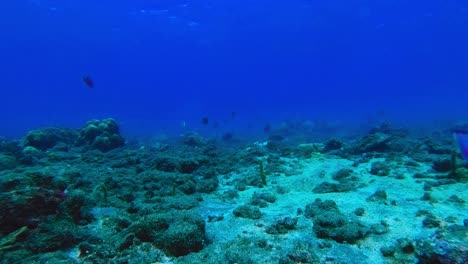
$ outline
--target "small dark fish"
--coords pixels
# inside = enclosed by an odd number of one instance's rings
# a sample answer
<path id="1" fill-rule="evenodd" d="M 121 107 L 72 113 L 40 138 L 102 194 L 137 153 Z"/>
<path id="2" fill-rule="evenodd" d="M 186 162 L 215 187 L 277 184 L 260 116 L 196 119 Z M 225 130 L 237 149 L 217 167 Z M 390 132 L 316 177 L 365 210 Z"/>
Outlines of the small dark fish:
<path id="1" fill-rule="evenodd" d="M 263 131 L 266 133 L 270 133 L 271 131 L 271 126 L 268 124 L 264 126 Z"/>
<path id="2" fill-rule="evenodd" d="M 94 83 L 93 79 L 89 76 L 85 76 L 82 78 L 85 84 L 90 88 L 94 88 Z"/>
<path id="3" fill-rule="evenodd" d="M 209 121 L 208 117 L 204 117 L 201 119 L 201 123 L 204 125 L 208 125 Z"/>
<path id="4" fill-rule="evenodd" d="M 231 117 L 234 118 L 238 115 L 237 114 L 234 110 L 232 113 L 231 111 Z"/>

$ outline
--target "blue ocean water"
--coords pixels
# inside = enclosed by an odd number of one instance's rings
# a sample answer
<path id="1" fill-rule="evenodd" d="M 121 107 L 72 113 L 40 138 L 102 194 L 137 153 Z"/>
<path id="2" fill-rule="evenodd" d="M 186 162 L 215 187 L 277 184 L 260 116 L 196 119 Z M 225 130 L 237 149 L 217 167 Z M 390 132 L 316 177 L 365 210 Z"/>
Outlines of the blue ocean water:
<path id="1" fill-rule="evenodd" d="M 0 11 L 1 95 L 0 114 L 0 135 L 16 137 L 21 136 L 31 129 L 48 126 L 80 127 L 90 118 L 115 117 L 126 134 L 146 135 L 162 131 L 179 132 L 182 124 L 191 129 L 201 128 L 200 119 L 205 116 L 221 125 L 220 130 L 238 130 L 247 133 L 261 133 L 264 126 L 290 119 L 319 120 L 354 125 L 364 124 L 375 119 L 387 119 L 397 123 L 416 124 L 466 118 L 468 97 L 468 2 L 456 0 L 405 1 L 401 0 L 366 1 L 322 0 L 258 1 L 218 0 L 118 0 L 114 1 L 68 0 L 19 0 L 3 2 Z M 90 90 L 82 80 L 83 76 L 91 76 L 96 86 Z"/>

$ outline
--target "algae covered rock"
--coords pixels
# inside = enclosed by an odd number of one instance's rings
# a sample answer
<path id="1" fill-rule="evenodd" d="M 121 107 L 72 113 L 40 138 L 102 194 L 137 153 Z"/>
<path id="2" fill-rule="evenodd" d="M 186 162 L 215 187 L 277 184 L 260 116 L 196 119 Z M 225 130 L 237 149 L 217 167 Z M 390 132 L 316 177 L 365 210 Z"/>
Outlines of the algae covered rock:
<path id="1" fill-rule="evenodd" d="M 233 214 L 237 217 L 247 218 L 252 219 L 260 219 L 262 215 L 261 211 L 256 207 L 255 206 L 247 205 L 243 205 L 238 207 L 233 210 Z"/>
<path id="2" fill-rule="evenodd" d="M 72 144 L 76 139 L 76 132 L 72 130 L 60 128 L 56 128 L 52 127 L 53 128 L 48 128 L 30 131 L 25 137 L 23 141 L 25 147 L 30 146 L 43 151 L 53 147 L 61 142 L 68 144 Z"/>
<path id="3" fill-rule="evenodd" d="M 18 159 L 22 164 L 26 164 L 30 165 L 35 163 L 39 160 L 45 156 L 44 152 L 43 152 L 32 146 L 28 146 L 24 148 L 19 155 Z"/>
<path id="4" fill-rule="evenodd" d="M 352 191 L 358 189 L 359 185 L 354 182 L 344 182 L 336 183 L 326 182 L 322 182 L 322 183 L 315 187 L 312 191 L 315 193 L 322 193 L 343 192 L 347 192 Z"/>
<path id="5" fill-rule="evenodd" d="M 358 177 L 353 175 L 353 171 L 349 169 L 342 169 L 335 173 L 333 177 L 334 180 L 338 181 L 338 183 L 328 182 L 323 182 L 314 188 L 313 191 L 315 193 L 321 193 L 342 192 L 346 192 L 353 191 L 359 188 L 364 186 L 364 184 L 360 182 Z"/>
<path id="6" fill-rule="evenodd" d="M 313 219 L 313 230 L 318 238 L 329 238 L 334 240 L 339 243 L 348 243 L 353 244 L 357 242 L 357 240 L 362 239 L 371 233 L 371 229 L 353 216 L 347 216 L 341 213 L 335 202 L 331 200 L 322 201 L 321 199 L 316 199 L 315 203 L 307 204 L 305 212 L 305 216 Z"/>
<path id="7" fill-rule="evenodd" d="M 388 163 L 381 161 L 371 162 L 371 168 L 369 172 L 370 174 L 380 176 L 388 176 L 390 173 L 390 168 L 388 164 Z"/>
<path id="8" fill-rule="evenodd" d="M 37 254 L 40 253 L 52 252 L 71 248 L 82 240 L 80 232 L 76 228 L 75 226 L 66 221 L 59 221 L 55 223 L 46 223 L 42 224 L 36 229 L 30 231 L 30 239 L 25 243 L 25 247 L 29 249 L 32 252 Z"/>
<path id="9" fill-rule="evenodd" d="M 178 213 L 175 218 L 171 219 L 174 221 L 170 224 L 169 228 L 165 234 L 165 248 L 170 255 L 179 256 L 183 256 L 188 254 L 191 252 L 196 252 L 200 251 L 203 247 L 205 243 L 205 224 L 204 220 L 200 215 L 187 213 Z"/>
<path id="10" fill-rule="evenodd" d="M 370 228 L 366 226 L 358 220 L 348 217 L 342 214 L 338 214 L 331 212 L 326 212 L 317 216 L 313 221 L 314 222 L 313 229 L 316 234 L 318 238 L 330 238 L 340 243 L 344 243 L 345 242 L 353 244 L 358 240 L 363 238 L 371 233 Z"/>
<path id="11" fill-rule="evenodd" d="M 303 249 L 299 247 L 295 247 L 291 252 L 287 253 L 287 255 L 282 257 L 279 261 L 280 264 L 284 264 L 303 263 L 320 263 L 320 259 L 318 255 L 313 251 L 315 250 L 308 249 L 310 250 Z"/>
<path id="12" fill-rule="evenodd" d="M 375 134 L 371 134 L 367 135 L 360 140 L 358 144 L 355 148 L 356 153 L 377 152 L 387 152 L 391 150 L 391 144 L 390 144 L 393 139 L 394 138 L 390 135 L 382 133 L 373 133 Z"/>
<path id="13" fill-rule="evenodd" d="M 128 229 L 134 234 L 136 238 L 143 242 L 151 242 L 155 244 L 160 247 L 164 246 L 164 242 L 162 239 L 163 234 L 169 227 L 169 222 L 164 217 L 157 215 L 150 215 L 133 224 Z"/>
<path id="14" fill-rule="evenodd" d="M 9 155 L 0 154 L 0 171 L 6 170 L 10 170 L 15 168 L 17 164 L 16 163 L 16 159 L 13 157 Z"/>
<path id="15" fill-rule="evenodd" d="M 440 173 L 449 172 L 453 169 L 453 165 L 450 159 L 446 158 L 444 159 L 440 158 L 435 160 L 434 159 L 432 167 L 436 172 L 442 172 Z"/>
<path id="16" fill-rule="evenodd" d="M 8 153 L 9 154 L 13 154 L 21 151 L 20 141 L 14 140 L 7 140 L 6 138 L 0 137 L 0 152 Z"/>
<path id="17" fill-rule="evenodd" d="M 62 210 L 69 215 L 72 219 L 74 223 L 78 224 L 81 222 L 87 223 L 86 222 L 88 216 L 89 219 L 89 215 L 83 212 L 83 207 L 88 206 L 89 208 L 90 200 L 86 195 L 84 192 L 78 190 L 71 193 L 71 194 L 67 195 L 67 198 L 65 202 Z"/>
<path id="18" fill-rule="evenodd" d="M 120 131 L 119 127 L 117 123 L 114 119 L 106 119 L 102 120 L 92 120 L 87 123 L 84 128 L 79 131 L 79 137 L 76 145 L 83 146 L 87 146 L 93 149 L 97 149 L 103 152 L 106 152 L 119 147 L 123 146 L 125 142 L 124 138 L 120 135 Z"/>
<path id="19" fill-rule="evenodd" d="M 313 230 L 319 238 L 330 238 L 340 243 L 346 242 L 350 243 L 354 243 L 357 239 L 365 237 L 365 232 L 361 231 L 360 226 L 351 221 L 345 216 L 341 214 L 337 214 L 330 212 L 325 212 L 325 213 L 318 215 L 314 220 Z"/>
<path id="20" fill-rule="evenodd" d="M 100 150 L 104 152 L 117 148 L 124 145 L 124 141 L 122 137 L 119 135 L 114 134 L 112 135 L 107 135 L 97 136 L 94 141 L 92 145 L 93 148 Z"/>
<path id="21" fill-rule="evenodd" d="M 328 152 L 334 150 L 338 150 L 342 148 L 344 144 L 342 141 L 335 139 L 331 139 L 326 142 L 324 147 L 322 151 L 324 152 Z"/>
<path id="22" fill-rule="evenodd" d="M 418 263 L 467 263 L 468 259 L 468 249 L 466 246 L 468 242 L 468 238 L 466 235 L 467 227 L 454 224 L 456 225 L 451 225 L 436 231 L 437 236 L 431 237 L 426 237 L 417 239 L 414 244 L 416 255 L 419 261 Z"/>
<path id="23" fill-rule="evenodd" d="M 384 190 L 377 190 L 377 191 L 366 199 L 366 201 L 374 202 L 378 202 L 383 203 L 387 200 L 387 192 Z"/>
<path id="24" fill-rule="evenodd" d="M 317 198 L 313 203 L 307 204 L 305 210 L 304 215 L 309 218 L 312 218 L 324 212 L 330 212 L 339 213 L 339 210 L 337 205 L 334 201 L 330 200 L 328 200 L 322 201 L 321 199 Z"/>
<path id="25" fill-rule="evenodd" d="M 187 132 L 182 135 L 182 139 L 181 140 L 183 144 L 192 147 L 201 147 L 207 145 L 207 141 L 200 135 L 194 132 Z"/>
<path id="26" fill-rule="evenodd" d="M 33 187 L 15 191 L 7 192 L 0 194 L 0 234 L 7 234 L 16 230 L 24 226 L 32 227 L 47 219 L 47 216 L 56 214 L 58 212 L 63 199 L 60 194 L 55 191 L 39 187 Z"/>
<path id="27" fill-rule="evenodd" d="M 268 206 L 268 203 L 274 203 L 276 200 L 276 196 L 271 193 L 267 192 L 264 192 L 260 193 L 254 193 L 251 199 L 250 204 L 251 205 L 258 206 L 264 208 Z"/>
<path id="28" fill-rule="evenodd" d="M 298 221 L 298 218 L 289 217 L 285 217 L 281 219 L 279 219 L 273 224 L 267 227 L 265 231 L 269 234 L 285 234 L 289 231 L 295 229 L 296 226 Z"/>
<path id="29" fill-rule="evenodd" d="M 130 226 L 129 229 L 139 241 L 152 243 L 158 248 L 163 249 L 167 253 L 176 257 L 186 255 L 192 252 L 199 252 L 203 247 L 206 239 L 204 219 L 198 214 L 190 212 L 179 212 L 160 215 L 153 215 L 146 217 Z"/>

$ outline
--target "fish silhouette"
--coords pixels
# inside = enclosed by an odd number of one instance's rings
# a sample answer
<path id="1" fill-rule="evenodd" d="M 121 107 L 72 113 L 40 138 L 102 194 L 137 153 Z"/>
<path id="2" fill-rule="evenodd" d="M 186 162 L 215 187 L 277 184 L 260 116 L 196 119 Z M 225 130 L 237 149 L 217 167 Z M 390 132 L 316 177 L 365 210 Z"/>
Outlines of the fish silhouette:
<path id="1" fill-rule="evenodd" d="M 84 83 L 90 88 L 94 88 L 94 83 L 93 79 L 89 76 L 84 76 L 83 79 Z"/>
<path id="2" fill-rule="evenodd" d="M 209 121 L 208 117 L 204 117 L 201 119 L 201 123 L 204 125 L 208 125 Z"/>

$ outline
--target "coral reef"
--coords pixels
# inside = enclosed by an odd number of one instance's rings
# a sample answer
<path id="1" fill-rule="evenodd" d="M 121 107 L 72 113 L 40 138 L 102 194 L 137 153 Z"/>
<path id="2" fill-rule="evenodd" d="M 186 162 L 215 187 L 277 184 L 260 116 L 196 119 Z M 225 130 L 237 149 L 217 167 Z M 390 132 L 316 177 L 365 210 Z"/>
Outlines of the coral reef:
<path id="1" fill-rule="evenodd" d="M 0 139 L 0 256 L 2 263 L 303 263 L 448 263 L 465 264 L 468 260 L 467 239 L 466 190 L 468 170 L 457 153 L 452 152 L 451 142 L 443 136 L 425 137 L 413 136 L 408 129 L 393 128 L 388 122 L 355 137 L 323 136 L 317 138 L 299 134 L 312 132 L 312 124 L 293 123 L 269 130 L 265 141 L 249 141 L 236 134 L 229 138 L 206 138 L 194 132 L 186 133 L 168 139 L 126 144 L 114 119 L 91 120 L 82 129 L 47 128 L 30 131 L 22 140 Z M 322 131 L 333 131 L 332 127 L 322 125 Z"/>
<path id="2" fill-rule="evenodd" d="M 124 138 L 120 134 L 120 130 L 115 120 L 111 119 L 106 119 L 102 120 L 94 120 L 87 122 L 84 128 L 79 131 L 79 136 L 77 140 L 77 145 L 82 146 L 87 146 L 92 149 L 97 149 L 104 152 L 123 146 L 125 142 Z"/>

